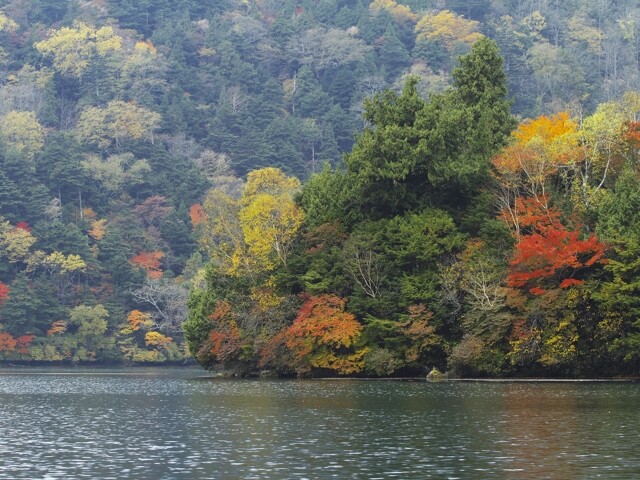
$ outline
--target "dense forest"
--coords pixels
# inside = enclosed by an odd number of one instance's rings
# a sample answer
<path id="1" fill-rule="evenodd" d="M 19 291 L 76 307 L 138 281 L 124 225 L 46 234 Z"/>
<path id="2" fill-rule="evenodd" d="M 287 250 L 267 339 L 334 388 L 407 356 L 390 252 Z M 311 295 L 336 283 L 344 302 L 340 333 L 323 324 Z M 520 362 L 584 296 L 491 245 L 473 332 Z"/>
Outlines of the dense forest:
<path id="1" fill-rule="evenodd" d="M 245 375 L 264 371 L 282 375 L 419 375 L 435 367 L 462 375 L 637 375 L 640 371 L 640 183 L 640 9 L 635 2 L 599 0 L 550 1 L 368 0 L 145 0 L 0 0 L 0 361 L 128 362 L 153 363 L 184 361 L 193 355 L 201 365 Z"/>

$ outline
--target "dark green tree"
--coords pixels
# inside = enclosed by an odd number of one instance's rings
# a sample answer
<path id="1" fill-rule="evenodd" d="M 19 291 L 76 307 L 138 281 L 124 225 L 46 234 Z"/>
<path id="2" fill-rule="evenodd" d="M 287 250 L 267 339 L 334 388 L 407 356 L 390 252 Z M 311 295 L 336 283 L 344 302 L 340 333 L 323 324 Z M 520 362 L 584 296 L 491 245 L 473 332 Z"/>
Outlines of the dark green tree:
<path id="1" fill-rule="evenodd" d="M 604 318 L 601 322 L 600 335 L 607 341 L 610 350 L 632 373 L 640 372 L 640 295 L 640 187 L 637 174 L 628 168 L 619 178 L 612 196 L 601 206 L 599 214 L 598 230 L 603 239 L 609 242 L 613 249 L 613 254 L 604 268 L 610 276 L 593 295 L 602 307 Z"/>
<path id="2" fill-rule="evenodd" d="M 416 79 L 409 79 L 400 96 L 390 90 L 365 101 L 364 119 L 371 125 L 364 130 L 357 140 L 352 151 L 345 158 L 347 170 L 353 184 L 353 203 L 369 218 L 385 218 L 396 215 L 418 206 L 424 197 L 429 194 L 427 173 L 428 159 L 419 154 L 418 145 L 424 141 L 424 134 L 416 126 L 417 119 L 427 103 L 418 95 Z"/>
<path id="3" fill-rule="evenodd" d="M 395 78 L 404 69 L 409 66 L 410 57 L 404 44 L 400 41 L 394 28 L 389 26 L 382 38 L 382 42 L 378 54 L 381 67 L 386 71 L 388 78 Z"/>
<path id="4" fill-rule="evenodd" d="M 10 290 L 11 294 L 3 306 L 1 314 L 2 323 L 8 331 L 16 337 L 27 334 L 41 336 L 45 335 L 52 322 L 66 318 L 66 309 L 59 304 L 54 288 L 50 281 L 41 275 L 29 278 L 21 272 L 10 284 Z"/>

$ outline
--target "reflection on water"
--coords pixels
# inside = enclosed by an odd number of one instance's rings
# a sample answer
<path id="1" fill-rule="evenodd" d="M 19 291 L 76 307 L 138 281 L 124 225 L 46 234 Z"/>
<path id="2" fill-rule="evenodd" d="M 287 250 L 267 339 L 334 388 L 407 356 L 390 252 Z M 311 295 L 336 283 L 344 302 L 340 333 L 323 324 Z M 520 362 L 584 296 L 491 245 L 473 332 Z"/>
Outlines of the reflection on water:
<path id="1" fill-rule="evenodd" d="M 638 405 L 640 386 L 636 384 L 583 384 L 449 383 L 342 381 L 235 381 L 204 378 L 200 370 L 152 371 L 122 375 L 115 373 L 15 374 L 0 370 L 0 479 L 108 478 L 163 479 L 294 479 L 559 478 L 632 478 L 640 476 L 640 416 Z"/>

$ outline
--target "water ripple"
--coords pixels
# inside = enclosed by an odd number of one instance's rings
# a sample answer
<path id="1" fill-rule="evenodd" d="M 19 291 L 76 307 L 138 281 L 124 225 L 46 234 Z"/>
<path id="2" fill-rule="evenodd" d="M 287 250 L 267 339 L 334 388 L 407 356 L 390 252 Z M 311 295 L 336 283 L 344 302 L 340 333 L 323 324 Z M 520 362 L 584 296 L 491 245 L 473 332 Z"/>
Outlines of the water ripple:
<path id="1" fill-rule="evenodd" d="M 0 373 L 0 479 L 125 479 L 400 479 L 457 478 L 632 478 L 640 472 L 638 384 L 438 384 L 395 382 L 333 381 L 234 381 L 205 379 L 199 371 L 155 372 L 128 374 L 83 372 L 45 375 Z"/>

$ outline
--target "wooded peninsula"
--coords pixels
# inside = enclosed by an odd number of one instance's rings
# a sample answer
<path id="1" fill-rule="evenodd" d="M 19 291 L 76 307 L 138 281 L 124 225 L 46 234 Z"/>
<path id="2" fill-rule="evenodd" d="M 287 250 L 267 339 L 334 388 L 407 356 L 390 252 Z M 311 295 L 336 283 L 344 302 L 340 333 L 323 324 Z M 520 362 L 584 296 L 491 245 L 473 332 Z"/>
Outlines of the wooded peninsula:
<path id="1" fill-rule="evenodd" d="M 145 0 L 0 0 L 0 362 L 172 364 L 195 360 L 203 367 L 241 376 L 421 376 L 435 368 L 459 376 L 611 377 L 640 375 L 640 9 L 634 1 L 432 0 Z"/>

